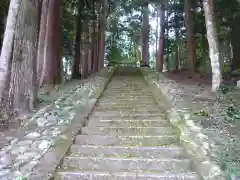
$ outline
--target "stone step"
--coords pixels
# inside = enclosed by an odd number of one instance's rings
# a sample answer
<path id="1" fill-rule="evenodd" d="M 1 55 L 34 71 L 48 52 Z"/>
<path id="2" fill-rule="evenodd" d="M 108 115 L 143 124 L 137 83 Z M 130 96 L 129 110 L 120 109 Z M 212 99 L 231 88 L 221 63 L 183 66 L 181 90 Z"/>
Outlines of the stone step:
<path id="1" fill-rule="evenodd" d="M 162 120 L 160 119 L 165 119 L 165 115 L 163 114 L 154 114 L 146 115 L 148 114 L 128 115 L 122 115 L 124 116 L 118 115 L 112 115 L 104 114 L 103 116 L 95 115 L 94 114 L 94 113 L 90 115 L 89 119 L 93 119 L 94 121 L 99 120 L 120 120 L 118 119 L 127 120 L 146 120 L 157 119 Z"/>
<path id="2" fill-rule="evenodd" d="M 136 98 L 125 97 L 119 98 L 114 98 L 104 97 L 100 99 L 100 102 L 109 102 L 122 103 L 128 101 L 132 103 L 133 102 L 140 101 L 138 102 L 150 103 L 154 103 L 155 101 L 151 98 L 140 98 L 142 97 Z"/>
<path id="3" fill-rule="evenodd" d="M 128 92 L 128 91 L 133 92 L 149 92 L 147 87 L 146 86 L 144 87 L 126 87 L 123 86 L 118 88 L 108 87 L 108 91 L 111 92 L 117 92 L 121 91 Z"/>
<path id="4" fill-rule="evenodd" d="M 126 90 L 112 91 L 114 90 L 110 91 L 108 90 L 102 94 L 102 96 L 106 96 L 113 95 L 111 96 L 118 95 L 125 95 L 134 96 L 149 95 L 149 96 L 153 94 L 149 91 L 138 91 Z"/>
<path id="5" fill-rule="evenodd" d="M 128 111 L 130 112 L 124 111 L 104 111 L 106 112 L 102 111 L 92 111 L 94 112 L 90 115 L 95 116 L 105 117 L 108 116 L 118 116 L 123 117 L 128 116 L 132 117 L 130 116 L 137 116 L 135 117 L 140 116 L 146 117 L 153 116 L 164 116 L 164 112 L 158 111 Z"/>
<path id="6" fill-rule="evenodd" d="M 123 104 L 128 104 L 132 105 L 141 103 L 146 104 L 157 104 L 152 100 L 132 100 L 126 99 L 122 99 L 120 100 L 101 100 L 98 102 L 102 103 L 106 103 L 114 105 Z"/>
<path id="7" fill-rule="evenodd" d="M 124 97 L 124 98 L 128 97 L 133 98 L 137 98 L 137 97 L 141 98 L 139 97 L 146 98 L 153 98 L 153 95 L 150 93 L 145 93 L 147 92 L 141 93 L 134 93 L 124 92 L 121 92 L 117 93 L 104 93 L 100 96 L 104 98 L 110 97 L 108 98 L 116 98 L 116 99 Z M 141 96 L 145 95 L 144 96 L 144 97 Z"/>
<path id="8" fill-rule="evenodd" d="M 95 107 L 98 108 L 104 109 L 105 108 L 106 110 L 110 108 L 115 109 L 131 108 L 154 108 L 158 107 L 157 105 L 153 104 L 137 104 L 133 106 L 133 105 L 124 104 L 120 105 L 116 105 L 114 106 L 108 103 L 104 103 L 98 102 Z"/>
<path id="9" fill-rule="evenodd" d="M 146 112 L 144 111 L 148 112 L 155 111 L 161 111 L 162 113 L 162 110 L 155 105 L 156 106 L 148 107 L 137 107 L 139 108 L 131 107 L 124 107 L 126 106 L 119 107 L 110 107 L 106 108 L 97 106 L 94 108 L 94 112 L 105 111 L 103 112 L 114 111 L 119 111 L 130 112 L 135 111 L 140 112 L 138 111 L 143 112 L 141 111 Z"/>
<path id="10" fill-rule="evenodd" d="M 138 91 L 144 89 L 148 88 L 147 87 L 147 86 L 148 85 L 137 82 L 133 82 L 133 81 L 128 83 L 124 83 L 118 82 L 119 83 L 115 85 L 111 83 L 110 85 L 109 83 L 108 90 L 117 89 L 136 89 Z"/>
<path id="11" fill-rule="evenodd" d="M 145 158 L 147 159 L 139 158 L 115 158 L 93 157 L 76 157 L 66 156 L 63 160 L 62 168 L 65 169 L 72 169 L 87 170 L 108 171 L 112 172 L 125 171 L 137 171 L 141 170 L 144 171 L 148 170 L 158 172 L 189 172 L 191 167 L 191 163 L 189 159 L 153 159 Z"/>
<path id="12" fill-rule="evenodd" d="M 116 120 L 106 120 L 94 121 L 93 119 L 89 121 L 88 124 L 89 127 L 157 127 L 166 126 L 170 124 L 169 121 L 165 120 L 120 120 L 122 119 Z"/>
<path id="13" fill-rule="evenodd" d="M 101 99 L 104 98 L 116 99 L 127 98 L 133 99 L 138 98 L 149 99 L 154 97 L 151 95 L 145 95 L 141 94 L 137 96 L 133 95 L 127 95 L 123 94 L 113 95 L 104 96 L 104 93 L 101 97 Z"/>
<path id="14" fill-rule="evenodd" d="M 125 99 L 123 100 L 101 100 L 98 102 L 105 104 L 103 103 L 108 104 L 116 105 L 121 104 L 126 104 L 133 105 L 141 103 L 142 104 L 151 104 L 156 105 L 156 102 L 152 100 L 131 100 Z"/>
<path id="15" fill-rule="evenodd" d="M 156 136 L 113 136 L 89 135 L 79 135 L 77 136 L 76 137 L 75 144 L 80 145 L 99 145 L 108 146 L 112 145 L 131 146 L 159 146 L 166 145 L 177 144 L 178 140 L 176 136 L 172 135 Z"/>
<path id="16" fill-rule="evenodd" d="M 62 171 L 58 173 L 56 178 L 55 176 L 55 180 L 200 180 L 200 179 L 197 174 L 192 172 L 182 173 L 161 173 L 145 172 L 147 173 L 139 172 L 134 172 L 136 173 L 130 172 L 117 172 L 113 173 L 109 172 L 86 171 L 82 172 L 76 171 Z"/>
<path id="17" fill-rule="evenodd" d="M 85 146 L 73 145 L 70 150 L 69 155 L 70 156 L 77 156 L 81 157 L 84 156 L 105 157 L 127 158 L 132 158 L 137 157 L 154 159 L 157 158 L 176 158 L 181 159 L 186 157 L 184 153 L 184 149 L 182 147 L 174 146 L 151 147 L 134 147 L 114 146 Z"/>
<path id="18" fill-rule="evenodd" d="M 130 135 L 139 135 L 143 136 L 148 135 L 170 135 L 174 134 L 174 131 L 169 127 L 131 127 L 127 128 L 115 127 L 83 127 L 81 131 L 81 134 L 86 135 L 125 135 L 125 136 Z"/>

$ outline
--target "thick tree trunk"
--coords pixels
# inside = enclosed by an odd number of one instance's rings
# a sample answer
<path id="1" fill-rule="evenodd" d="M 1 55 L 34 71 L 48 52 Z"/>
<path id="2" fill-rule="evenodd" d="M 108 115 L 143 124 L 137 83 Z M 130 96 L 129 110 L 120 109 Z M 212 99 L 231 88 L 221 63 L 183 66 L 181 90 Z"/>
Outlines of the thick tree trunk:
<path id="1" fill-rule="evenodd" d="M 44 62 L 45 64 L 47 60 L 46 57 L 46 41 L 47 21 L 48 14 L 50 10 L 49 7 L 49 0 L 43 0 L 42 3 L 41 15 L 40 24 L 39 38 L 38 43 L 37 61 L 37 71 L 38 85 L 39 87 L 44 83 L 41 81 L 41 77 L 43 72 L 43 68 Z"/>
<path id="2" fill-rule="evenodd" d="M 55 1 L 51 0 L 49 6 L 50 12 L 49 10 L 47 21 L 46 43 L 46 60 L 44 63 L 43 68 L 42 81 L 44 85 L 52 86 L 53 85 L 57 83 L 61 80 L 61 70 L 60 41 L 61 26 L 60 21 L 60 15 L 61 9 L 60 11 L 61 4 L 61 0 Z"/>
<path id="3" fill-rule="evenodd" d="M 209 45 L 209 55 L 211 60 L 212 72 L 212 91 L 215 92 L 218 90 L 221 84 L 221 80 L 220 61 L 220 54 L 219 45 L 216 28 L 216 23 L 214 20 L 214 14 L 213 10 L 211 6 L 211 0 L 203 0 L 203 4 L 205 15 L 206 26 L 207 32 L 207 37 Z"/>
<path id="4" fill-rule="evenodd" d="M 179 69 L 179 30 L 177 29 L 175 29 L 176 40 L 175 51 L 175 70 L 178 71 Z"/>
<path id="5" fill-rule="evenodd" d="M 92 74 L 93 68 L 93 44 L 92 40 L 93 28 L 93 20 L 90 20 L 89 23 L 88 39 L 88 69 L 89 67 L 88 72 L 88 76 Z"/>
<path id="6" fill-rule="evenodd" d="M 20 5 L 20 9 L 16 26 L 15 33 L 14 45 L 13 50 L 10 84 L 9 93 L 9 99 L 10 107 L 14 112 L 18 114 L 25 113 L 36 108 L 37 104 L 37 83 L 36 70 L 37 52 L 38 34 L 39 4 L 39 0 L 29 0 L 27 1 L 22 1 Z"/>
<path id="7" fill-rule="evenodd" d="M 9 67 L 10 65 L 11 67 L 12 49 L 14 43 L 15 31 L 17 20 L 17 18 L 20 7 L 21 0 L 11 0 L 10 2 L 7 20 L 2 47 L 0 61 L 0 104 L 2 100 L 3 91 L 4 91 L 8 73 Z"/>
<path id="8" fill-rule="evenodd" d="M 185 14 L 185 24 L 187 31 L 187 46 L 188 60 L 189 68 L 191 71 L 195 71 L 196 53 L 195 40 L 193 28 L 193 22 L 191 8 L 191 0 L 185 0 L 184 8 Z"/>
<path id="9" fill-rule="evenodd" d="M 80 47 L 81 41 L 80 43 L 81 39 L 81 36 L 82 22 L 81 23 L 82 19 L 82 7 L 81 0 L 79 0 L 78 3 L 78 15 L 76 19 L 76 28 L 75 45 L 75 54 L 73 67 L 72 72 L 72 78 L 75 79 L 79 79 L 81 78 L 80 67 L 80 60 L 81 54 L 80 50 L 81 51 Z"/>
<path id="10" fill-rule="evenodd" d="M 231 68 L 233 71 L 239 69 L 240 69 L 240 43 L 239 45 L 240 37 L 240 26 L 239 28 L 240 15 L 237 14 L 235 18 L 231 21 L 231 31 L 230 36 L 232 48 L 232 53 L 233 57 L 232 60 L 232 68 Z"/>
<path id="11" fill-rule="evenodd" d="M 103 68 L 104 66 L 105 49 L 105 32 L 107 16 L 108 2 L 107 0 L 102 0 L 102 7 L 100 21 L 100 33 L 99 33 L 100 35 L 99 40 L 100 38 L 99 49 L 99 61 L 98 59 L 99 65 L 99 70 Z"/>
<path id="12" fill-rule="evenodd" d="M 160 22 L 159 24 L 160 10 L 158 6 L 156 10 L 157 11 L 157 15 L 156 24 L 157 22 L 156 29 L 156 39 L 155 50 L 156 62 L 157 64 L 158 58 L 158 45 L 159 39 L 158 35 L 159 31 L 159 26 Z"/>
<path id="13" fill-rule="evenodd" d="M 98 26 L 98 22 L 96 19 L 95 29 L 95 33 L 94 40 L 95 38 L 94 47 L 95 50 L 94 53 L 95 51 L 94 56 L 94 72 L 97 72 L 98 70 L 98 65 L 99 67 L 98 63 L 99 64 L 98 60 L 99 52 L 99 42 L 98 33 L 99 35 L 98 29 L 99 31 Z"/>
<path id="14" fill-rule="evenodd" d="M 6 24 L 6 20 L 9 7 L 9 2 L 11 1 L 7 0 L 2 0 L 0 10 L 0 53 L 1 51 L 3 41 L 5 28 Z"/>
<path id="15" fill-rule="evenodd" d="M 89 35 L 90 25 L 89 27 L 90 23 L 90 20 L 88 19 L 86 19 L 84 23 L 84 29 L 82 35 L 82 54 L 83 72 L 84 78 L 87 78 L 89 74 L 89 71 L 91 60 L 89 64 L 89 57 L 92 57 L 88 54 L 90 53 L 89 49 L 90 51 Z"/>
<path id="16" fill-rule="evenodd" d="M 91 53 L 92 58 L 91 56 L 92 61 L 91 65 L 92 73 L 95 73 L 96 72 L 95 67 L 96 61 L 95 57 L 96 59 L 96 43 L 97 45 L 96 36 L 96 21 L 94 17 L 94 20 L 92 22 L 92 31 L 90 35 L 91 37 L 91 49 L 92 53 L 91 51 L 92 55 Z"/>
<path id="17" fill-rule="evenodd" d="M 163 68 L 164 56 L 164 48 L 165 40 L 164 36 L 165 30 L 165 12 L 163 7 L 161 7 L 160 12 L 160 18 L 161 20 L 160 27 L 159 44 L 158 56 L 157 60 L 156 67 L 157 72 L 162 72 Z"/>
<path id="18" fill-rule="evenodd" d="M 142 34 L 142 58 L 145 65 L 149 66 L 149 13 L 148 4 L 147 4 L 145 5 L 144 5 L 143 13 L 143 17 Z"/>

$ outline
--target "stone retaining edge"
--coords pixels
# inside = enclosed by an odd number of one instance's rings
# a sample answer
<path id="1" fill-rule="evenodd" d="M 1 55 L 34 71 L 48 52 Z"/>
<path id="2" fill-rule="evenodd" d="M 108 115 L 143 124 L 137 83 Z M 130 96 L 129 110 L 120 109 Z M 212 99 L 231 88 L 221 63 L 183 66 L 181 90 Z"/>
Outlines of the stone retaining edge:
<path id="1" fill-rule="evenodd" d="M 202 134 L 202 128 L 196 125 L 193 121 L 188 119 L 180 114 L 177 109 L 174 105 L 172 99 L 175 97 L 170 97 L 170 95 L 162 91 L 161 85 L 157 82 L 159 75 L 155 72 L 147 68 L 139 68 L 141 73 L 152 92 L 154 97 L 157 102 L 164 101 L 166 105 L 165 108 L 167 117 L 174 128 L 177 132 L 180 141 L 193 163 L 192 165 L 194 170 L 205 180 L 225 180 L 226 178 L 223 172 L 218 165 L 211 161 L 207 154 L 207 153 L 211 151 L 209 143 L 209 139 L 206 135 Z M 162 103 L 160 106 L 162 107 Z"/>
<path id="2" fill-rule="evenodd" d="M 85 123 L 89 115 L 92 111 L 97 101 L 111 79 L 116 68 L 111 66 L 105 76 L 106 79 L 104 83 L 98 88 L 94 94 L 94 96 L 89 99 L 88 103 L 82 113 L 75 116 L 69 128 L 63 133 L 59 136 L 55 144 L 57 144 L 56 145 L 50 148 L 50 149 L 44 156 L 40 161 L 40 162 L 36 167 L 35 166 L 31 175 L 28 179 L 31 180 L 50 180 L 54 178 L 55 172 L 62 161 L 64 157 L 73 143 L 75 137 Z M 103 68 L 103 70 L 99 72 L 99 74 L 104 70 Z"/>

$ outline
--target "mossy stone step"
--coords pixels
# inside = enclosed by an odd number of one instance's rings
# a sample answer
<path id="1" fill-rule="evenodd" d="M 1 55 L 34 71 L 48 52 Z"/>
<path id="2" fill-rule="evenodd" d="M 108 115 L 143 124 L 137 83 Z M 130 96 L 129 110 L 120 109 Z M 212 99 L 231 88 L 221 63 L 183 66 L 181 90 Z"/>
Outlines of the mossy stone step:
<path id="1" fill-rule="evenodd" d="M 191 163 L 189 159 L 153 159 L 145 158 L 147 159 L 139 158 L 115 158 L 93 157 L 74 157 L 68 156 L 64 158 L 64 159 L 62 167 L 63 169 L 67 168 L 74 169 L 87 170 L 108 171 L 110 172 L 127 171 L 152 170 L 158 172 L 189 172 L 191 168 Z"/>
<path id="2" fill-rule="evenodd" d="M 112 135 L 126 135 L 124 136 L 131 135 L 142 135 L 140 136 L 149 135 L 170 135 L 174 134 L 174 131 L 169 127 L 127 127 L 129 128 L 122 127 L 124 128 L 118 127 L 83 127 L 81 131 L 81 134 L 88 135 L 88 134 L 97 135 L 107 135 L 105 134 Z"/>
<path id="3" fill-rule="evenodd" d="M 88 123 L 87 125 L 90 127 L 154 127 L 169 126 L 169 122 L 168 121 L 163 119 L 159 120 L 154 119 L 150 120 L 124 120 L 120 119 L 114 120 L 95 120 L 91 119 Z"/>
<path id="4" fill-rule="evenodd" d="M 126 106 L 118 107 L 100 107 L 96 106 L 94 109 L 94 112 L 108 112 L 115 111 L 120 112 L 118 111 L 129 112 L 133 112 L 131 111 L 136 112 L 162 112 L 162 109 L 159 109 L 157 106 L 153 105 L 155 106 L 145 107 L 137 107 L 139 108 L 133 107 L 124 107 Z"/>
<path id="5" fill-rule="evenodd" d="M 107 172 L 87 171 L 82 172 L 78 171 L 60 171 L 62 172 L 58 172 L 58 174 L 55 180 L 200 180 L 196 173 L 189 172 L 187 173 L 154 173 L 148 172 L 144 173 L 140 171 L 141 172 L 134 172 L 136 173 L 130 172 L 119 172 L 111 173 Z"/>
<path id="6" fill-rule="evenodd" d="M 110 116 L 119 116 L 123 117 L 128 116 L 136 116 L 136 118 L 140 116 L 145 117 L 154 116 L 152 115 L 157 116 L 164 116 L 164 112 L 158 111 L 128 111 L 130 112 L 126 111 L 106 111 L 108 112 L 100 111 L 94 111 L 92 114 L 92 116 L 99 116 L 103 117 Z"/>
<path id="7" fill-rule="evenodd" d="M 70 150 L 69 155 L 70 156 L 76 156 L 81 157 L 85 156 L 104 157 L 126 158 L 133 158 L 137 157 L 154 159 L 157 158 L 176 158 L 180 159 L 185 158 L 184 150 L 182 147 L 176 146 L 171 146 L 151 147 L 141 147 L 113 146 L 91 146 L 85 145 L 87 146 L 81 145 L 83 146 L 77 145 L 73 145 Z"/>
<path id="8" fill-rule="evenodd" d="M 94 121 L 99 120 L 120 120 L 118 119 L 127 120 L 146 120 L 157 119 L 162 120 L 160 119 L 165 119 L 165 115 L 160 113 L 158 114 L 142 114 L 126 115 L 114 115 L 106 114 L 101 116 L 92 114 L 90 117 L 90 119 L 93 119 Z"/>
<path id="9" fill-rule="evenodd" d="M 153 104 L 144 104 L 138 103 L 140 104 L 135 104 L 134 106 L 131 104 L 124 104 L 116 105 L 112 106 L 114 105 L 107 103 L 103 103 L 99 102 L 96 104 L 96 108 L 107 108 L 105 109 L 107 112 L 108 108 L 118 109 L 122 108 L 120 109 L 129 108 L 145 108 L 143 107 L 148 108 L 154 108 L 158 107 L 157 105 Z"/>
<path id="10" fill-rule="evenodd" d="M 111 136 L 91 135 L 79 135 L 77 136 L 76 137 L 75 144 L 80 145 L 95 145 L 112 146 L 116 145 L 127 146 L 160 146 L 165 145 L 178 144 L 178 140 L 176 136 L 172 135 L 156 136 Z"/>

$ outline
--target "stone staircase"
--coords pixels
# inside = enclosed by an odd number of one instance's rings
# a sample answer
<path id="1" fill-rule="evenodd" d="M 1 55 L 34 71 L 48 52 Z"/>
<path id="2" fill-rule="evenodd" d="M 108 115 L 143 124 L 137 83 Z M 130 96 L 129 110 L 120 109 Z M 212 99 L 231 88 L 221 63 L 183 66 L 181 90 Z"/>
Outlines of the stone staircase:
<path id="1" fill-rule="evenodd" d="M 76 136 L 75 143 L 70 149 L 61 166 L 58 170 L 55 179 L 60 180 L 130 180 L 196 180 L 200 179 L 198 175 L 191 170 L 191 161 L 186 156 L 183 149 L 179 144 L 178 140 L 167 120 L 165 118 L 164 113 L 155 102 L 150 91 L 141 76 L 136 76 L 124 73 L 119 73 L 112 78 L 107 88 L 99 100 L 92 114 L 90 115 L 88 124 L 82 130 L 80 134 Z"/>

